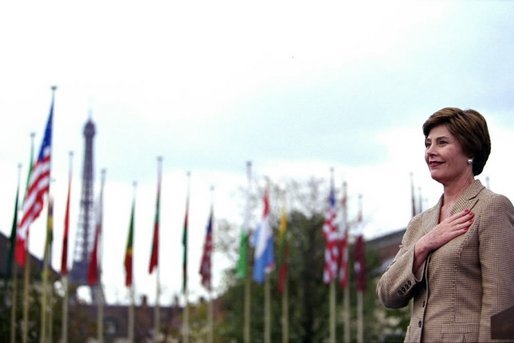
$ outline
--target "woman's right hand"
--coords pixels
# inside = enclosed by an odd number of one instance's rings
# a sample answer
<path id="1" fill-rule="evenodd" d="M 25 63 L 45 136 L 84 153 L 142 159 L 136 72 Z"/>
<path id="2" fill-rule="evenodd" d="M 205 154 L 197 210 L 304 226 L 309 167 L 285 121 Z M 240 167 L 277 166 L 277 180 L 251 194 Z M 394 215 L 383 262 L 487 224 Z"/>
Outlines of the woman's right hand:
<path id="1" fill-rule="evenodd" d="M 453 239 L 467 232 L 472 223 L 473 223 L 474 215 L 469 209 L 465 209 L 448 217 L 442 221 L 426 234 L 417 241 L 414 248 L 414 259 L 413 272 L 416 272 L 426 259 L 429 253 L 437 249 Z"/>

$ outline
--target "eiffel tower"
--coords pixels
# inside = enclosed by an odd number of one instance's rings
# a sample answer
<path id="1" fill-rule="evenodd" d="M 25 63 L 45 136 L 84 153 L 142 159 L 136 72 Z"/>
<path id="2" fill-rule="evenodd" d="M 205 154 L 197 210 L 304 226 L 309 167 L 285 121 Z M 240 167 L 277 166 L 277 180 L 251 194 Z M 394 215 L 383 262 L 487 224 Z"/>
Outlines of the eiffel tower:
<path id="1" fill-rule="evenodd" d="M 90 116 L 84 127 L 83 133 L 85 140 L 84 160 L 83 164 L 82 183 L 82 189 L 80 201 L 80 208 L 78 225 L 73 256 L 73 262 L 70 274 L 70 282 L 74 287 L 87 286 L 87 277 L 89 258 L 90 253 L 92 249 L 94 234 L 94 180 L 93 157 L 93 141 L 96 131 L 95 126 Z"/>

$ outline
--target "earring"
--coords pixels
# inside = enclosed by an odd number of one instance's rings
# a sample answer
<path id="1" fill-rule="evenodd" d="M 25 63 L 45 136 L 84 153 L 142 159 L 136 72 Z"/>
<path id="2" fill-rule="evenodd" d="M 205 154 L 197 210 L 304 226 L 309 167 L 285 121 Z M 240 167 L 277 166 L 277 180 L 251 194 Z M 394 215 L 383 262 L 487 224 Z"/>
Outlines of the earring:
<path id="1" fill-rule="evenodd" d="M 473 163 L 473 159 L 471 158 L 470 157 L 467 161 L 468 165 L 471 165 Z"/>

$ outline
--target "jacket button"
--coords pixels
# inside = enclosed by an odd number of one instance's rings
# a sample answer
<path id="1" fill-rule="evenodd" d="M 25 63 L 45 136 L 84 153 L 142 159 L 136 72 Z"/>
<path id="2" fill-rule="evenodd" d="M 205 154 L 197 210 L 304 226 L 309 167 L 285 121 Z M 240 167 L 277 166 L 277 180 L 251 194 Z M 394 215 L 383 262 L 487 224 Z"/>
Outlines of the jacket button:
<path id="1" fill-rule="evenodd" d="M 418 324 L 418 325 L 421 329 L 422 325 L 422 321 L 419 321 Z"/>

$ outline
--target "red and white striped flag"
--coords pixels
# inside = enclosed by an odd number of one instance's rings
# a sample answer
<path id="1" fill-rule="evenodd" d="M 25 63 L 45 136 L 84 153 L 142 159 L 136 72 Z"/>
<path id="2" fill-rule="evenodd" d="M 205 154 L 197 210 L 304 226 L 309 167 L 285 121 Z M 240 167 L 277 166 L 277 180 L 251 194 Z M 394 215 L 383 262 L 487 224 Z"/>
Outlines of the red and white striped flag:
<path id="1" fill-rule="evenodd" d="M 339 268 L 339 278 L 340 286 L 343 288 L 347 287 L 349 282 L 349 248 L 348 250 L 349 242 L 348 224 L 347 221 L 347 205 L 346 182 L 343 186 L 343 197 L 341 203 L 342 208 L 343 216 L 341 223 L 342 229 L 342 237 L 340 241 L 340 250 L 341 258 Z"/>
<path id="2" fill-rule="evenodd" d="M 51 160 L 52 125 L 54 106 L 54 95 L 53 93 L 49 116 L 47 122 L 43 139 L 37 160 L 32 169 L 27 193 L 22 206 L 22 218 L 18 226 L 15 251 L 15 257 L 17 262 L 21 267 L 25 266 L 27 243 L 30 225 L 37 219 L 41 212 L 44 204 L 44 196 L 48 193 L 50 182 Z"/>
<path id="3" fill-rule="evenodd" d="M 336 218 L 337 216 L 335 202 L 335 192 L 332 179 L 329 200 L 329 206 L 326 213 L 323 228 L 323 232 L 326 244 L 325 248 L 324 261 L 325 259 L 324 268 L 323 279 L 325 283 L 329 283 L 336 278 L 338 269 L 339 255 L 340 252 L 339 247 L 339 232 Z"/>

